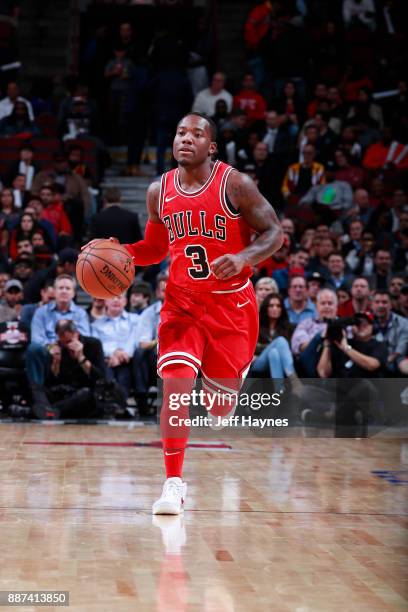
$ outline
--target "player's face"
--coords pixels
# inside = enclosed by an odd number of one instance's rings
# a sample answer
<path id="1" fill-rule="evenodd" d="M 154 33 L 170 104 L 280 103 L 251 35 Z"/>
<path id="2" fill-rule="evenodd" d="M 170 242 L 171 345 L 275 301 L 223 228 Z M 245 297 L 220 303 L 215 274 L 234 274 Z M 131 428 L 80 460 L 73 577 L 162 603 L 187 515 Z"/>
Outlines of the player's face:
<path id="1" fill-rule="evenodd" d="M 178 125 L 175 137 L 173 143 L 173 154 L 180 166 L 191 167 L 199 166 L 208 159 L 216 152 L 216 143 L 211 141 L 211 131 L 208 123 L 204 118 L 192 115 L 183 118 Z"/>

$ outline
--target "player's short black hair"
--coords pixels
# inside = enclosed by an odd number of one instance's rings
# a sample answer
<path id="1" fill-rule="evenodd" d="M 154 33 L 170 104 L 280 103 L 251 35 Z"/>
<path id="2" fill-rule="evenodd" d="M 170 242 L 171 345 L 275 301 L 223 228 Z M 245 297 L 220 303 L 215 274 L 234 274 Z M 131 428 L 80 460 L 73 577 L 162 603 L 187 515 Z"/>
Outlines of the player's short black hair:
<path id="1" fill-rule="evenodd" d="M 192 116 L 197 116 L 202 118 L 206 120 L 209 125 L 211 134 L 211 139 L 214 143 L 215 142 L 217 138 L 217 127 L 214 121 L 209 116 L 204 113 L 203 113 L 196 111 L 192 111 L 188 113 L 187 113 L 180 119 L 179 124 L 185 117 Z"/>

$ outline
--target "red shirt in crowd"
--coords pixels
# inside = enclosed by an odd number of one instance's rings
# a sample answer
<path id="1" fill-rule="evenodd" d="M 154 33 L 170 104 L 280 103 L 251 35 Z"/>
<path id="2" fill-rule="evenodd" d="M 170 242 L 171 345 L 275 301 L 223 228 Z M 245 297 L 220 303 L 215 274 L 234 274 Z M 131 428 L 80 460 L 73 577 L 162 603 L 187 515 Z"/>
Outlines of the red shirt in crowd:
<path id="1" fill-rule="evenodd" d="M 50 203 L 44 210 L 41 215 L 41 219 L 45 219 L 51 223 L 54 227 L 57 234 L 64 233 L 70 235 L 72 234 L 72 227 L 70 222 L 65 212 L 63 204 L 61 201 Z"/>
<path id="2" fill-rule="evenodd" d="M 250 124 L 257 120 L 265 120 L 265 113 L 267 109 L 267 105 L 263 96 L 255 91 L 247 90 L 243 90 L 234 97 L 233 104 L 234 108 L 238 108 L 246 113 L 248 124 Z"/>

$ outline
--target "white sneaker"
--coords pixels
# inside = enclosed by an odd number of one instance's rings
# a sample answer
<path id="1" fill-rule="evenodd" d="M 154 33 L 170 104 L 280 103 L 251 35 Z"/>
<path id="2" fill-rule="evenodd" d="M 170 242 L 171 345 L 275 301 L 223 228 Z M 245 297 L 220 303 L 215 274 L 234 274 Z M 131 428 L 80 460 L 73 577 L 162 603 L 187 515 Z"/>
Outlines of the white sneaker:
<path id="1" fill-rule="evenodd" d="M 184 503 L 186 496 L 187 488 L 187 484 L 178 477 L 167 478 L 164 484 L 161 497 L 156 501 L 154 503 L 152 507 L 152 511 L 153 515 L 162 514 L 179 515 L 183 510 Z"/>

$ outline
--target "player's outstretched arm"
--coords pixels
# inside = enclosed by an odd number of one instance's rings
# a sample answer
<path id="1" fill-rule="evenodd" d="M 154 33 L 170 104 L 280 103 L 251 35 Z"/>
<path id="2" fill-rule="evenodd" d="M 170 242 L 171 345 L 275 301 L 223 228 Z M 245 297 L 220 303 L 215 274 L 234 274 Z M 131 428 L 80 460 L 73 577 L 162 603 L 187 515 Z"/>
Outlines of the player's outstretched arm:
<path id="1" fill-rule="evenodd" d="M 251 244 L 242 251 L 236 254 L 225 254 L 212 262 L 211 268 L 217 278 L 222 279 L 227 279 L 239 273 L 246 266 L 253 266 L 270 256 L 282 246 L 284 236 L 280 222 L 272 206 L 261 194 L 252 179 L 243 173 L 231 172 L 228 178 L 226 191 L 229 199 L 235 208 L 239 211 L 250 226 L 257 232 L 258 236 Z"/>

